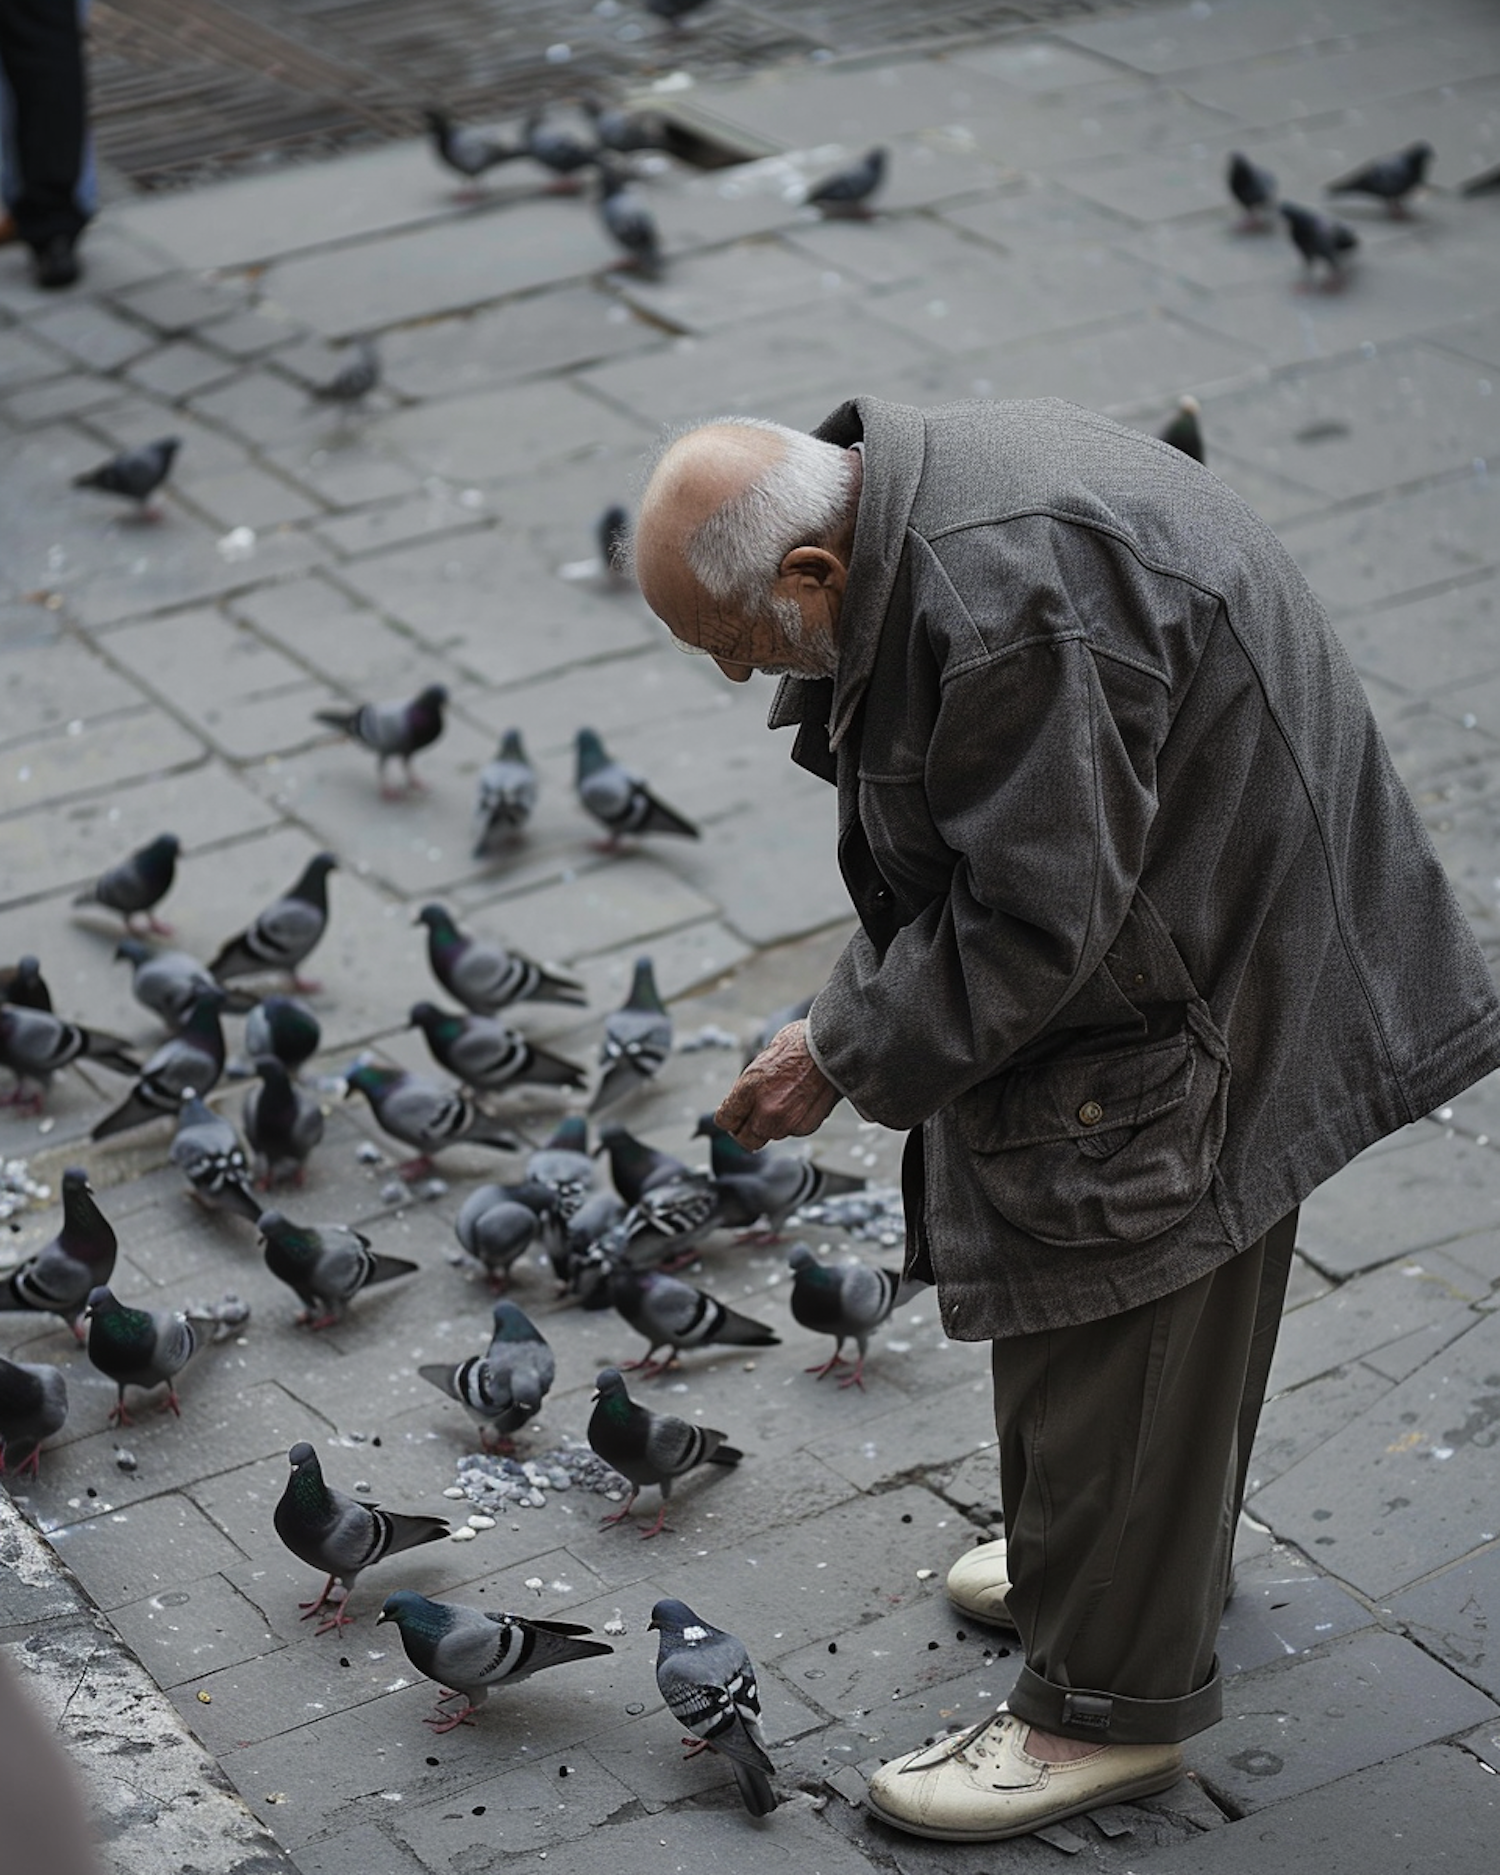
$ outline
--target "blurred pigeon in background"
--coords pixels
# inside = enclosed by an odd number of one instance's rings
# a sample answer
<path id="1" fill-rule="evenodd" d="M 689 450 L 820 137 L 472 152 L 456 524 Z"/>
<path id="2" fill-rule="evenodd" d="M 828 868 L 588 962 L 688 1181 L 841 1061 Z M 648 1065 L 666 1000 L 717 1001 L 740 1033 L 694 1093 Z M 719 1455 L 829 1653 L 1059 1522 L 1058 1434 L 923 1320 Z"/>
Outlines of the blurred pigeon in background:
<path id="1" fill-rule="evenodd" d="M 261 1084 L 248 1091 L 241 1114 L 247 1140 L 261 1162 L 263 1183 L 270 1188 L 286 1180 L 301 1184 L 307 1160 L 324 1135 L 325 1119 L 319 1100 L 292 1080 L 284 1063 L 274 1055 L 258 1056 L 254 1065 Z"/>
<path id="2" fill-rule="evenodd" d="M 1247 232 L 1265 229 L 1270 226 L 1269 212 L 1276 202 L 1277 182 L 1271 171 L 1257 165 L 1242 153 L 1230 152 L 1227 170 L 1227 181 L 1230 193 L 1245 211 L 1240 230 Z"/>
<path id="3" fill-rule="evenodd" d="M 35 955 L 28 954 L 20 956 L 15 964 L 0 967 L 0 1002 L 8 1002 L 15 1006 L 51 1013 L 53 1005 L 49 988 L 42 974 L 39 960 Z"/>
<path id="4" fill-rule="evenodd" d="M 155 516 L 149 506 L 150 496 L 166 481 L 181 441 L 173 435 L 119 453 L 94 469 L 74 477 L 73 487 L 94 489 L 122 496 L 137 503 L 142 517 Z"/>
<path id="5" fill-rule="evenodd" d="M 114 1269 L 117 1251 L 117 1236 L 98 1206 L 84 1168 L 69 1167 L 62 1177 L 62 1222 L 56 1234 L 40 1250 L 0 1278 L 0 1312 L 26 1311 L 56 1314 L 71 1327 L 79 1343 L 86 1337 L 79 1325 L 92 1289 L 109 1281 Z"/>
<path id="6" fill-rule="evenodd" d="M 478 1186 L 464 1201 L 454 1220 L 455 1233 L 462 1248 L 484 1266 L 494 1288 L 503 1287 L 513 1264 L 522 1256 L 537 1234 L 540 1219 L 536 1208 L 514 1195 L 512 1188 L 491 1183 Z"/>
<path id="7" fill-rule="evenodd" d="M 582 107 L 591 120 L 598 141 L 603 147 L 620 154 L 666 149 L 668 140 L 664 119 L 656 112 L 634 111 L 612 104 L 593 93 L 581 99 Z"/>
<path id="8" fill-rule="evenodd" d="M 201 992 L 195 999 L 180 1032 L 161 1045 L 140 1068 L 137 1081 L 124 1102 L 94 1125 L 90 1137 L 96 1141 L 165 1115 L 177 1116 L 183 1097 L 190 1091 L 205 1095 L 218 1081 L 224 1069 L 225 1047 L 220 1017 L 226 998 L 223 990 L 217 987 Z"/>
<path id="9" fill-rule="evenodd" d="M 73 898 L 75 907 L 97 903 L 123 914 L 128 930 L 134 930 L 136 917 L 145 914 L 150 931 L 168 937 L 172 929 L 152 916 L 155 907 L 172 887 L 180 845 L 177 835 L 164 832 L 100 875 L 93 885 Z"/>
<path id="10" fill-rule="evenodd" d="M 298 1321 L 318 1331 L 342 1321 L 349 1302 L 364 1289 L 417 1272 L 420 1265 L 407 1259 L 374 1253 L 369 1238 L 343 1224 L 298 1225 L 278 1210 L 268 1209 L 257 1217 L 267 1269 L 296 1293 L 305 1307 Z"/>
<path id="11" fill-rule="evenodd" d="M 411 766 L 413 755 L 437 741 L 443 731 L 448 692 L 442 684 L 431 684 L 413 699 L 361 704 L 349 711 L 321 710 L 314 712 L 315 720 L 336 729 L 378 755 L 377 775 L 382 799 L 400 798 L 385 781 L 386 763 L 398 757 L 404 764 L 408 792 L 423 786 Z"/>
<path id="12" fill-rule="evenodd" d="M 378 385 L 381 375 L 381 361 L 375 344 L 368 338 L 359 338 L 352 347 L 353 355 L 326 380 L 311 387 L 311 396 L 321 401 L 348 404 L 358 403 Z"/>
<path id="13" fill-rule="evenodd" d="M 654 1605 L 648 1627 L 660 1634 L 656 1674 L 658 1688 L 672 1716 L 700 1742 L 687 1755 L 708 1747 L 728 1760 L 745 1807 L 753 1817 L 767 1816 L 779 1802 L 769 1780 L 774 1768 L 766 1752 L 761 1725 L 761 1708 L 754 1668 L 742 1641 L 705 1621 L 680 1600 L 662 1599 Z"/>
<path id="14" fill-rule="evenodd" d="M 643 955 L 635 963 L 630 992 L 623 1007 L 607 1016 L 600 1054 L 602 1078 L 590 1102 L 588 1112 L 593 1113 L 647 1084 L 659 1071 L 672 1050 L 673 1022 L 658 993 L 651 957 Z"/>
<path id="15" fill-rule="evenodd" d="M 1317 261 L 1322 260 L 1327 268 L 1326 282 L 1331 287 L 1342 286 L 1344 278 L 1340 256 L 1358 248 L 1358 238 L 1351 229 L 1334 219 L 1294 203 L 1282 202 L 1279 211 L 1288 223 L 1290 235 L 1302 258 L 1310 281 Z"/>
<path id="16" fill-rule="evenodd" d="M 39 1478 L 39 1453 L 42 1442 L 64 1426 L 68 1412 L 68 1395 L 64 1372 L 52 1364 L 35 1364 L 0 1358 L 0 1474 L 16 1479 L 24 1478 L 28 1469 Z"/>
<path id="17" fill-rule="evenodd" d="M 619 167 L 602 160 L 599 165 L 600 174 L 599 215 L 604 228 L 623 252 L 625 259 L 616 265 L 633 267 L 642 277 L 652 280 L 660 278 L 662 266 L 660 239 L 655 219 Z"/>
<path id="18" fill-rule="evenodd" d="M 456 123 L 446 111 L 438 107 L 428 107 L 423 114 L 437 156 L 445 165 L 471 182 L 491 168 L 510 161 L 522 152 L 517 145 L 504 143 Z"/>
<path id="19" fill-rule="evenodd" d="M 537 774 L 525 751 L 519 729 L 511 728 L 504 733 L 497 755 L 480 770 L 473 826 L 473 857 L 480 858 L 496 833 L 520 833 L 534 810 L 537 793 Z"/>
<path id="20" fill-rule="evenodd" d="M 278 995 L 263 998 L 250 1009 L 246 1017 L 244 1033 L 245 1050 L 252 1060 L 264 1056 L 275 1056 L 292 1074 L 316 1053 L 321 1041 L 321 1027 L 315 1014 L 307 1004 L 298 998 Z"/>
<path id="21" fill-rule="evenodd" d="M 227 940 L 208 968 L 219 983 L 228 977 L 280 970 L 290 974 L 294 990 L 314 992 L 320 985 L 299 979 L 297 969 L 324 935 L 328 917 L 327 876 L 339 863 L 330 852 L 315 853 L 288 891 L 268 905 L 242 932 Z"/>
<path id="22" fill-rule="evenodd" d="M 590 728 L 580 728 L 576 738 L 576 787 L 581 803 L 609 834 L 605 850 L 613 850 L 623 834 L 668 833 L 694 838 L 700 837 L 697 827 L 654 795 L 643 778 L 610 757 L 599 735 Z"/>
<path id="23" fill-rule="evenodd" d="M 493 1014 L 515 1002 L 529 1000 L 584 1005 L 587 999 L 582 984 L 496 942 L 466 936 L 442 904 L 430 903 L 422 907 L 417 920 L 427 927 L 429 963 L 439 983 L 475 1014 Z"/>
<path id="24" fill-rule="evenodd" d="M 665 1517 L 674 1479 L 706 1462 L 730 1468 L 739 1464 L 744 1454 L 726 1443 L 723 1432 L 667 1414 L 658 1414 L 631 1400 L 619 1370 L 608 1366 L 597 1375 L 595 1402 L 587 1427 L 587 1440 L 593 1450 L 633 1487 L 623 1509 L 601 1520 L 606 1527 L 626 1520 L 641 1489 L 656 1484 L 662 1496 L 656 1524 L 640 1533 L 643 1538 L 653 1537 L 666 1528 Z"/>
<path id="25" fill-rule="evenodd" d="M 683 19 L 706 3 L 706 0 L 645 0 L 647 9 L 675 30 L 680 30 Z"/>
<path id="26" fill-rule="evenodd" d="M 1207 462 L 1200 422 L 1201 406 L 1196 398 L 1188 394 L 1181 397 L 1176 412 L 1159 433 L 1159 438 L 1201 464 Z"/>
<path id="27" fill-rule="evenodd" d="M 867 212 L 866 205 L 884 181 L 888 154 L 884 147 L 877 146 L 869 151 L 861 160 L 826 177 L 808 190 L 805 200 L 807 205 L 816 206 L 827 215 L 862 216 Z"/>
<path id="28" fill-rule="evenodd" d="M 126 1075 L 140 1074 L 141 1064 L 124 1039 L 68 1021 L 48 1011 L 3 1002 L 0 1006 L 0 1064 L 10 1069 L 16 1077 L 14 1087 L 0 1097 L 0 1106 L 18 1106 L 40 1111 L 50 1079 L 61 1069 L 84 1057 Z"/>
<path id="29" fill-rule="evenodd" d="M 136 937 L 125 937 L 118 942 L 114 954 L 116 960 L 125 959 L 132 964 L 132 993 L 136 1001 L 157 1016 L 172 1029 L 180 1029 L 199 994 L 218 987 L 207 966 L 187 952 L 176 950 L 157 951 Z"/>
<path id="30" fill-rule="evenodd" d="M 599 155 L 598 144 L 590 144 L 563 127 L 547 122 L 544 110 L 535 110 L 525 118 L 522 133 L 522 151 L 552 173 L 556 180 L 548 187 L 554 193 L 576 193 L 580 186 L 576 178 L 578 172 L 595 164 Z"/>
<path id="31" fill-rule="evenodd" d="M 1427 167 L 1434 155 L 1432 144 L 1418 140 L 1398 152 L 1372 160 L 1326 186 L 1328 195 L 1364 194 L 1385 202 L 1389 213 L 1398 217 L 1407 214 L 1406 197 L 1424 184 Z"/>

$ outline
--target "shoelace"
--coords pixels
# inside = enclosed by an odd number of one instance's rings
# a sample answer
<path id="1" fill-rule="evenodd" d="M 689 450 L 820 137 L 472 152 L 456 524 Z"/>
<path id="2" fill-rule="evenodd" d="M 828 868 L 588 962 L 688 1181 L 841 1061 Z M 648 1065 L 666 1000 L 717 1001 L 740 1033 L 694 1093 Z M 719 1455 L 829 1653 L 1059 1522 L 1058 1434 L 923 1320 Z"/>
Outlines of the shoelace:
<path id="1" fill-rule="evenodd" d="M 951 1739 L 938 1762 L 946 1761 L 972 1751 L 975 1756 L 982 1759 L 991 1755 L 990 1749 L 983 1739 L 989 1731 L 1012 1717 L 1006 1708 L 1002 1707 Z M 934 1761 L 929 1759 L 920 1768 L 929 1768 Z"/>

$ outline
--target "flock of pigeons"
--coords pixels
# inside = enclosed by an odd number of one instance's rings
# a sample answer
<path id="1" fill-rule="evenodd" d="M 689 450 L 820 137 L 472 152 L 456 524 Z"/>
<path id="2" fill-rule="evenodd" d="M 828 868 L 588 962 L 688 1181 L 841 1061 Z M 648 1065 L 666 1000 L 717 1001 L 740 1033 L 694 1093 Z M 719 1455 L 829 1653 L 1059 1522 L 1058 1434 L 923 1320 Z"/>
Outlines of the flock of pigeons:
<path id="1" fill-rule="evenodd" d="M 1244 230 L 1257 231 L 1267 226 L 1270 212 L 1278 207 L 1310 280 L 1321 262 L 1325 269 L 1325 285 L 1335 289 L 1344 283 L 1343 258 L 1359 246 L 1356 232 L 1330 215 L 1279 197 L 1276 177 L 1240 152 L 1230 153 L 1226 178 L 1231 194 L 1245 211 Z M 1434 152 L 1430 142 L 1417 141 L 1396 152 L 1376 158 L 1325 186 L 1329 196 L 1363 195 L 1384 203 L 1392 217 L 1408 215 L 1407 199 L 1423 186 Z"/>

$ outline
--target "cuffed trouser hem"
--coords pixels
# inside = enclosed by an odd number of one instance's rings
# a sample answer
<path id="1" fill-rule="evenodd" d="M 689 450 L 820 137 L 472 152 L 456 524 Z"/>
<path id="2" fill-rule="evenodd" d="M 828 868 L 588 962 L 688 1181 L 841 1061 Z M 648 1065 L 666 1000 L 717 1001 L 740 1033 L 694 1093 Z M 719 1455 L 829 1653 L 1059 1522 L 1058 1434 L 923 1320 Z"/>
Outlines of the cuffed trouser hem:
<path id="1" fill-rule="evenodd" d="M 1159 1700 L 1137 1699 L 1109 1693 L 1057 1686 L 1024 1665 L 1006 1703 L 1009 1710 L 1027 1723 L 1049 1733 L 1104 1745 L 1176 1744 L 1217 1723 L 1222 1715 L 1222 1681 L 1215 1661 L 1212 1677 L 1200 1689 L 1181 1697 Z"/>

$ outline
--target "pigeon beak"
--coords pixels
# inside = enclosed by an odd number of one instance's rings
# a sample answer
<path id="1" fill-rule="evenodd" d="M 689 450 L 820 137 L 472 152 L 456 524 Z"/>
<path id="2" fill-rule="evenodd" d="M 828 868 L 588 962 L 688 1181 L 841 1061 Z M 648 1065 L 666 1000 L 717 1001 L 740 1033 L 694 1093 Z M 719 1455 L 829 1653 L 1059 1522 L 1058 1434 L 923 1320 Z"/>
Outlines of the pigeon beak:
<path id="1" fill-rule="evenodd" d="M 375 1625 L 380 1625 L 392 1619 L 382 1607 L 381 1612 L 376 1616 Z"/>

